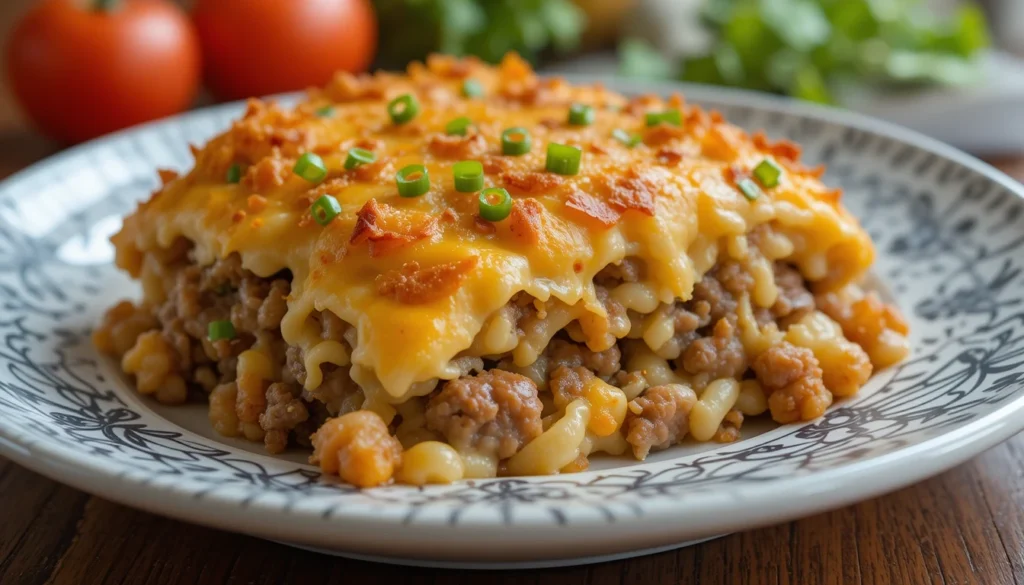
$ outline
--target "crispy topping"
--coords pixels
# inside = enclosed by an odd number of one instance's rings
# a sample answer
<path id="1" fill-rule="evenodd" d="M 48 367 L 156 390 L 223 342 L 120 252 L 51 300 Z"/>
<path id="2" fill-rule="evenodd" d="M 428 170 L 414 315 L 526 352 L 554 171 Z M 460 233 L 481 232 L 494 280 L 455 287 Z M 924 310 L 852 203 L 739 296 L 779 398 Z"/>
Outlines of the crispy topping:
<path id="1" fill-rule="evenodd" d="M 532 244 L 539 241 L 541 233 L 541 215 L 544 207 L 534 199 L 526 199 L 515 202 L 508 219 L 509 225 L 509 230 L 516 238 L 525 243 Z"/>
<path id="2" fill-rule="evenodd" d="M 438 157 L 454 159 L 474 159 L 480 157 L 487 149 L 487 142 L 480 133 L 464 136 L 440 134 L 434 134 L 428 138 L 428 147 L 431 153 Z"/>
<path id="3" fill-rule="evenodd" d="M 655 195 L 658 191 L 658 185 L 650 173 L 641 172 L 631 169 L 626 177 L 618 177 L 611 180 L 608 204 L 617 211 L 624 212 L 632 209 L 653 217 L 655 209 Z"/>
<path id="4" fill-rule="evenodd" d="M 564 184 L 565 180 L 560 176 L 551 173 L 547 173 L 527 171 L 516 171 L 502 174 L 502 180 L 504 184 L 508 189 L 525 193 L 536 194 L 548 193 L 554 189 Z"/>
<path id="5" fill-rule="evenodd" d="M 619 219 L 622 215 L 610 207 L 603 201 L 585 192 L 578 191 L 573 193 L 565 203 L 566 207 L 576 211 L 606 227 L 612 227 Z"/>
<path id="6" fill-rule="evenodd" d="M 451 296 L 458 290 L 466 276 L 478 263 L 478 257 L 473 256 L 464 259 L 424 268 L 415 261 L 404 263 L 400 270 L 392 270 L 377 276 L 376 281 L 377 294 L 391 298 L 403 304 L 423 304 Z"/>
<path id="7" fill-rule="evenodd" d="M 413 221 L 407 216 L 400 214 L 391 205 L 378 203 L 375 199 L 369 199 L 357 213 L 357 221 L 349 243 L 356 246 L 368 241 L 370 257 L 378 257 L 423 239 L 432 237 L 439 233 L 438 219 L 434 217 Z"/>

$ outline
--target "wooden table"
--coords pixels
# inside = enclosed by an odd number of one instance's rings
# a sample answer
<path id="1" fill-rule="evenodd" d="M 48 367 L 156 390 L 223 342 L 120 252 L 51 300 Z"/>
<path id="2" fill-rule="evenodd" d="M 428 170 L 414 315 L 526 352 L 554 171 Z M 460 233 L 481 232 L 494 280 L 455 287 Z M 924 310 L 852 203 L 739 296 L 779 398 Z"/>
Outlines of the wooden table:
<path id="1" fill-rule="evenodd" d="M 686 549 L 636 559 L 575 568 L 495 574 L 404 568 L 342 559 L 306 552 L 254 538 L 191 525 L 130 509 L 56 483 L 0 458 L 0 581 L 1 585 L 126 583 L 133 584 L 297 584 L 356 583 L 360 585 L 420 583 L 525 583 L 580 584 L 656 583 L 840 585 L 853 584 L 1024 584 L 1024 439 L 1022 435 L 945 474 L 887 496 L 787 524 L 736 534 Z M 0 177 L 54 152 L 56 147 L 27 130 L 18 118 L 6 89 L 0 83 Z M 1024 180 L 1024 155 L 993 162 Z M 4 31 L 18 1 L 0 1 L 0 32 Z"/>

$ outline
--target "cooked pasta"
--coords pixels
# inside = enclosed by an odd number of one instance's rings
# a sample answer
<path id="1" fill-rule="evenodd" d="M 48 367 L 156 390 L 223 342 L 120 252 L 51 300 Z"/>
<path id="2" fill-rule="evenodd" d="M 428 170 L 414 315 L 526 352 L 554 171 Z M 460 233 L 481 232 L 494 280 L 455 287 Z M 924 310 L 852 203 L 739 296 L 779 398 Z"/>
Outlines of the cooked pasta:
<path id="1" fill-rule="evenodd" d="M 139 391 L 169 405 L 206 397 L 212 428 L 225 436 L 261 441 L 270 453 L 306 446 L 323 472 L 362 487 L 398 482 L 419 485 L 498 476 L 582 472 L 597 452 L 642 458 L 683 441 L 736 441 L 745 418 L 767 413 L 781 424 L 819 417 L 834 400 L 855 393 L 874 371 L 905 358 L 907 328 L 897 311 L 861 285 L 874 256 L 869 238 L 815 171 L 802 166 L 798 146 L 748 134 L 677 96 L 627 98 L 599 87 L 575 87 L 560 79 L 541 79 L 513 54 L 498 67 L 437 56 L 403 74 L 341 75 L 292 109 L 256 100 L 230 128 L 194 152 L 195 165 L 187 174 L 161 173 L 165 184 L 114 235 L 117 265 L 141 282 L 142 300 L 115 304 L 94 333 L 96 348 L 118 357 Z M 594 120 L 579 126 L 567 120 L 572 103 L 591 108 Z M 448 134 L 446 123 L 459 116 L 473 121 L 465 133 Z M 485 90 L 483 97 L 465 97 L 459 88 L 471 77 Z M 416 106 L 400 116 L 389 104 L 397 98 Z"/>

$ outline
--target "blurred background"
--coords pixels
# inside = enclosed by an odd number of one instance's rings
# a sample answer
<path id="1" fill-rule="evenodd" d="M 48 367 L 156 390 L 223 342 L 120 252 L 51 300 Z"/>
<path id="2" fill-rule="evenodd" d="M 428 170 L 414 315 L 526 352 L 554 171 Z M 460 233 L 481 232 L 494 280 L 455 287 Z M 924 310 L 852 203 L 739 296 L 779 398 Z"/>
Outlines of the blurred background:
<path id="1" fill-rule="evenodd" d="M 978 154 L 1024 160 L 1024 0 L 494 0 L 0 0 L 0 33 L 5 51 L 0 84 L 0 173 L 5 174 L 58 149 L 125 126 L 215 102 L 298 89 L 325 82 L 334 70 L 397 69 L 432 52 L 473 55 L 495 62 L 507 51 L 516 50 L 545 72 L 689 81 L 764 91 L 865 112 L 906 125 Z"/>

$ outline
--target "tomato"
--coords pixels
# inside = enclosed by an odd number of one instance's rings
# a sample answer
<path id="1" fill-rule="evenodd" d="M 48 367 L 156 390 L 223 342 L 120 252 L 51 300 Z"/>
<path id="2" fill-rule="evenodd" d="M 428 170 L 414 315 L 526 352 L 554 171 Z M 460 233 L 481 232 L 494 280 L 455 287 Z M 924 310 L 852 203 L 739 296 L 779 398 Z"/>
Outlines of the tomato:
<path id="1" fill-rule="evenodd" d="M 374 57 L 377 39 L 376 18 L 369 0 L 197 0 L 193 10 L 193 18 L 198 30 L 204 54 L 204 76 L 211 91 L 221 99 L 236 99 L 301 89 L 326 83 L 338 69 L 353 72 L 365 71 Z"/>
<path id="2" fill-rule="evenodd" d="M 6 46 L 7 69 L 14 94 L 29 117 L 43 132 L 60 141 L 79 142 L 131 125 L 177 113 L 189 106 L 198 89 L 201 77 L 201 65 L 198 41 L 192 24 L 180 9 L 166 0 L 42 0 L 33 7 L 15 27 Z"/>

